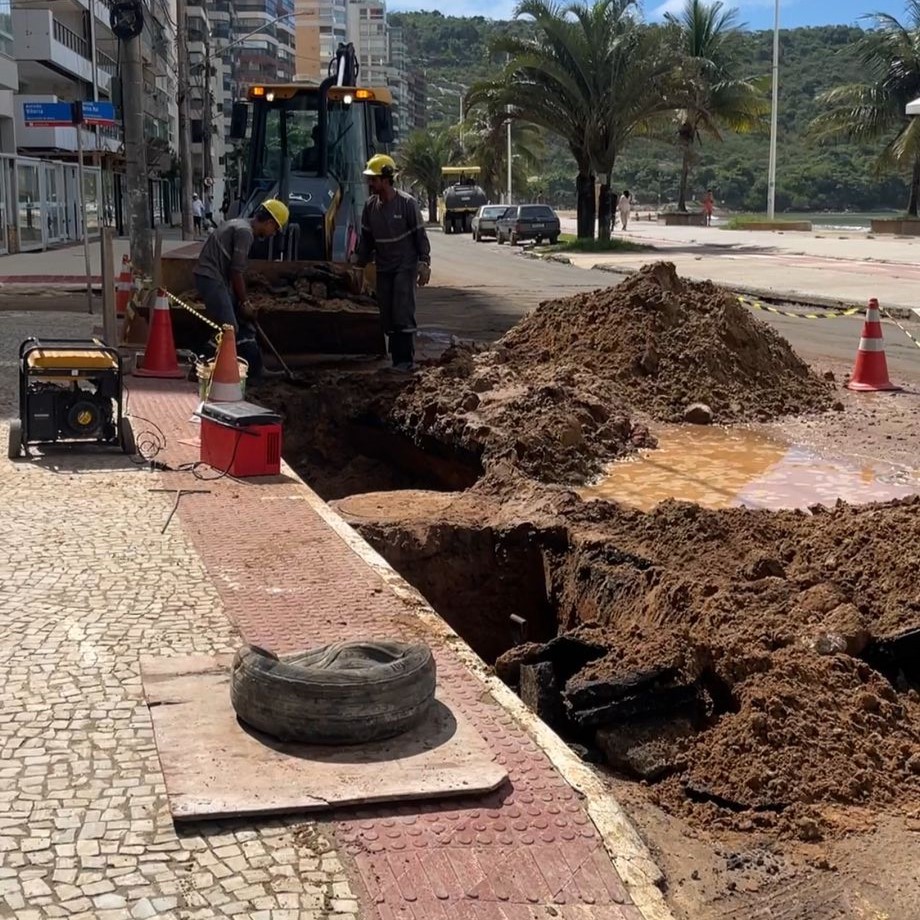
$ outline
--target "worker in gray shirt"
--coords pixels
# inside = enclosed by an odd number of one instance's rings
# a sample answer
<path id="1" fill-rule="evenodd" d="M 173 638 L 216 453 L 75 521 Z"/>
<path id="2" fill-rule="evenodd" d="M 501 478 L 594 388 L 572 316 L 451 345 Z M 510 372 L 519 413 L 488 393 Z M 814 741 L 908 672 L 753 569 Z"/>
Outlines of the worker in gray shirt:
<path id="1" fill-rule="evenodd" d="M 371 194 L 363 210 L 360 240 L 352 261 L 360 267 L 366 266 L 373 257 L 376 267 L 376 292 L 383 330 L 387 337 L 393 368 L 408 372 L 414 371 L 416 284 L 425 286 L 430 281 L 430 245 L 415 197 L 394 188 L 396 165 L 392 157 L 379 153 L 370 159 L 364 172 Z"/>
<path id="2" fill-rule="evenodd" d="M 202 249 L 194 274 L 196 288 L 204 304 L 206 316 L 220 325 L 231 325 L 235 329 L 238 355 L 248 362 L 248 380 L 256 380 L 262 375 L 262 358 L 255 327 L 256 311 L 248 301 L 244 276 L 253 240 L 267 238 L 284 229 L 288 221 L 289 213 L 287 206 L 274 198 L 262 202 L 253 218 L 238 218 L 221 223 L 209 236 Z"/>

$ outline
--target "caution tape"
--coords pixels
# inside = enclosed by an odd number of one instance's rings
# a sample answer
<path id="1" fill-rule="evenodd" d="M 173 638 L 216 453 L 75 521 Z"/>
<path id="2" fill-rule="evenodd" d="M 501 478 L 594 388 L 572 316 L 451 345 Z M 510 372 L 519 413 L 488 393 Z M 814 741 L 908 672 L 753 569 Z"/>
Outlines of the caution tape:
<path id="1" fill-rule="evenodd" d="M 191 313 L 201 321 L 217 331 L 219 333 L 222 331 L 222 327 L 202 314 L 202 312 L 181 300 L 169 291 L 165 291 L 167 298 L 177 306 Z"/>
<path id="2" fill-rule="evenodd" d="M 884 313 L 888 320 L 898 327 L 919 349 L 920 347 L 920 341 L 894 317 L 883 307 L 879 308 L 883 314 Z M 915 309 L 913 312 L 918 313 L 918 317 L 920 314 Z"/>
<path id="3" fill-rule="evenodd" d="M 855 307 L 840 311 L 828 313 L 803 313 L 781 310 L 758 301 L 741 296 L 738 297 L 739 302 L 760 310 L 787 317 L 802 319 L 821 319 L 845 317 L 852 316 L 863 312 L 863 308 Z"/>

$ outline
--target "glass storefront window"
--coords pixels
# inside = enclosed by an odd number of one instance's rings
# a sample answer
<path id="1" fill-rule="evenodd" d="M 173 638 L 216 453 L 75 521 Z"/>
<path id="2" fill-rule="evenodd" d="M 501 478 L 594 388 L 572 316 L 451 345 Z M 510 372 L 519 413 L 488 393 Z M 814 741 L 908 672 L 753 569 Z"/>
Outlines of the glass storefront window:
<path id="1" fill-rule="evenodd" d="M 20 247 L 24 249 L 40 247 L 43 241 L 42 230 L 42 212 L 40 188 L 39 168 L 37 164 L 17 163 L 18 201 L 18 225 L 20 241 Z"/>
<path id="2" fill-rule="evenodd" d="M 101 201 L 99 175 L 98 170 L 88 170 L 84 170 L 83 192 L 85 201 L 86 219 L 86 230 L 88 235 L 98 234 L 100 227 L 100 215 Z"/>

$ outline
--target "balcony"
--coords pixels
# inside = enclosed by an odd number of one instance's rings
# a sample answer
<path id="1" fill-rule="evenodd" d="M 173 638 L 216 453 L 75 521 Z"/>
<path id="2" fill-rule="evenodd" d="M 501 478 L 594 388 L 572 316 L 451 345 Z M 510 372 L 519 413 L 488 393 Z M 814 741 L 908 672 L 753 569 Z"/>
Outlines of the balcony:
<path id="1" fill-rule="evenodd" d="M 89 54 L 88 42 L 80 35 L 56 18 L 50 10 L 30 9 L 13 9 L 13 26 L 16 42 L 16 57 L 19 62 L 24 84 L 42 84 L 42 75 L 30 63 L 40 65 L 68 78 L 75 78 L 93 84 L 93 69 Z M 55 83 L 53 75 L 46 75 L 48 82 Z"/>

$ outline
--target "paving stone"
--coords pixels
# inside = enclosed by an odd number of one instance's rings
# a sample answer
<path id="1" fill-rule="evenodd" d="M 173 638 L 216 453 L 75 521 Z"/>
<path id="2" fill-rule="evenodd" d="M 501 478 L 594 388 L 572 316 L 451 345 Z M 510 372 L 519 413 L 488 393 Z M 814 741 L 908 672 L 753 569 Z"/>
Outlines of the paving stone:
<path id="1" fill-rule="evenodd" d="M 0 915 L 18 920 L 199 920 L 256 914 L 255 899 L 276 898 L 266 866 L 287 868 L 296 879 L 299 857 L 320 857 L 319 847 L 291 847 L 291 827 L 304 821 L 210 822 L 176 829 L 171 818 L 138 666 L 138 656 L 233 653 L 241 641 L 199 556 L 178 518 L 161 534 L 172 498 L 148 490 L 172 486 L 179 474 L 149 475 L 116 452 L 93 449 L 0 465 L 0 636 L 18 652 L 0 668 L 0 699 L 16 701 L 0 715 Z M 99 317 L 45 312 L 0 314 L 0 443 L 6 443 L 6 419 L 16 413 L 15 349 L 26 336 L 80 338 L 89 336 Z M 301 879 L 297 893 L 319 896 L 336 879 L 331 871 L 316 881 Z"/>

